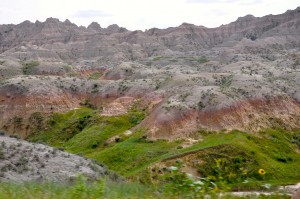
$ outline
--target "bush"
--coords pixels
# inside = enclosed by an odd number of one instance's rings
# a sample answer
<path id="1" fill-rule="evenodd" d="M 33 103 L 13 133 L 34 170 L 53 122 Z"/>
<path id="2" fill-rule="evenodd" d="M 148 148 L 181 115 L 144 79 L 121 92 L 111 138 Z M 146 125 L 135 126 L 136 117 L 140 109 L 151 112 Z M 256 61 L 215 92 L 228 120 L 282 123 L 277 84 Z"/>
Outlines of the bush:
<path id="1" fill-rule="evenodd" d="M 1 130 L 0 131 L 0 136 L 2 136 L 6 135 L 6 132 Z"/>
<path id="2" fill-rule="evenodd" d="M 98 108 L 94 105 L 93 105 L 89 99 L 85 99 L 84 102 L 81 102 L 80 105 L 88 108 L 94 109 Z"/>
<path id="3" fill-rule="evenodd" d="M 0 159 L 4 159 L 5 158 L 4 153 L 2 147 L 0 147 Z"/>
<path id="4" fill-rule="evenodd" d="M 13 123 L 16 128 L 21 128 L 23 124 L 23 118 L 18 116 L 15 116 L 12 120 Z"/>
<path id="5" fill-rule="evenodd" d="M 23 70 L 22 68 L 24 75 L 32 75 L 33 73 L 34 68 L 38 66 L 39 65 L 41 64 L 37 61 L 32 61 L 28 62 L 22 63 L 23 67 Z"/>
<path id="6" fill-rule="evenodd" d="M 29 121 L 31 125 L 35 125 L 34 126 L 37 130 L 41 130 L 43 128 L 43 124 L 44 118 L 42 114 L 43 113 L 38 112 L 34 112 L 34 114 L 33 112 L 29 118 Z"/>

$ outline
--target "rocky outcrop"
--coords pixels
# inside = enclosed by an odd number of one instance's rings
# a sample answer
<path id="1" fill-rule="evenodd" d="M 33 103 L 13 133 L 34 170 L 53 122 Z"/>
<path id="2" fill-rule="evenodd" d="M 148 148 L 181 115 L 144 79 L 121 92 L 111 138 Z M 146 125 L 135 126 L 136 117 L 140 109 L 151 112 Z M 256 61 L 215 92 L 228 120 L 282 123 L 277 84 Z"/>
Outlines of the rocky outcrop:
<path id="1" fill-rule="evenodd" d="M 200 50 L 212 48 L 216 46 L 232 46 L 236 44 L 244 38 L 254 41 L 276 36 L 282 37 L 285 43 L 291 44 L 292 42 L 299 41 L 299 31 L 300 15 L 299 8 L 280 15 L 270 15 L 259 18 L 249 15 L 240 18 L 234 22 L 215 28 L 208 28 L 191 24 L 184 23 L 178 27 L 163 29 L 154 28 L 145 32 L 139 31 L 130 31 L 115 24 L 111 25 L 106 28 L 101 28 L 99 24 L 95 22 L 91 23 L 87 28 L 77 26 L 68 20 L 61 22 L 57 19 L 49 18 L 44 22 L 38 22 L 33 23 L 26 21 L 17 25 L 0 25 L 0 52 L 8 56 L 10 55 L 24 60 L 35 58 L 33 54 L 21 57 L 18 47 L 23 46 L 29 46 L 31 49 L 34 44 L 43 50 L 55 52 L 51 56 L 57 61 L 66 61 L 74 63 L 79 60 L 84 59 L 94 60 L 98 63 L 111 65 L 111 64 L 140 59 L 155 55 L 168 55 L 171 51 L 174 55 L 179 52 L 184 53 L 195 53 Z M 39 54 L 40 50 L 35 50 Z"/>
<path id="2" fill-rule="evenodd" d="M 149 137 L 155 139 L 174 139 L 187 137 L 200 129 L 206 129 L 218 131 L 223 130 L 227 130 L 229 131 L 234 129 L 252 132 L 256 132 L 260 130 L 271 128 L 283 128 L 289 130 L 300 128 L 300 106 L 298 102 L 288 97 L 276 97 L 269 99 L 254 99 L 238 101 L 226 107 L 220 108 L 215 107 L 204 111 L 172 110 L 168 112 L 161 108 L 156 109 L 143 123 L 149 130 Z"/>
<path id="3" fill-rule="evenodd" d="M 86 27 L 79 27 L 68 20 L 62 22 L 54 18 L 49 18 L 44 22 L 34 22 L 26 21 L 17 25 L 0 25 L 0 127 L 10 133 L 17 133 L 24 138 L 32 130 L 28 119 L 35 113 L 40 113 L 44 116 L 57 112 L 69 111 L 83 104 L 86 100 L 96 106 L 104 108 L 103 115 L 112 116 L 124 114 L 136 99 L 149 108 L 149 115 L 143 123 L 143 127 L 147 127 L 151 138 L 160 138 L 183 137 L 201 128 L 214 130 L 227 129 L 236 129 L 252 131 L 278 126 L 289 129 L 299 128 L 300 74 L 299 33 L 300 29 L 300 8 L 278 15 L 270 15 L 263 17 L 256 17 L 249 15 L 239 18 L 232 23 L 215 28 L 208 28 L 187 23 L 165 29 L 154 28 L 146 31 L 130 31 L 115 24 L 103 29 L 96 21 Z"/>
<path id="4" fill-rule="evenodd" d="M 58 149 L 39 144 L 18 140 L 14 138 L 5 137 L 1 136 L 0 139 L 1 144 L 0 147 L 0 166 L 1 170 L 0 175 L 0 182 L 18 182 L 18 183 L 31 181 L 42 182 L 72 182 L 80 175 L 87 177 L 92 180 L 104 178 L 108 173 L 106 169 L 88 159 L 65 152 Z"/>
<path id="5" fill-rule="evenodd" d="M 100 31 L 101 29 L 100 23 L 99 25 L 97 22 L 93 22 L 86 28 L 89 29 L 96 31 Z"/>

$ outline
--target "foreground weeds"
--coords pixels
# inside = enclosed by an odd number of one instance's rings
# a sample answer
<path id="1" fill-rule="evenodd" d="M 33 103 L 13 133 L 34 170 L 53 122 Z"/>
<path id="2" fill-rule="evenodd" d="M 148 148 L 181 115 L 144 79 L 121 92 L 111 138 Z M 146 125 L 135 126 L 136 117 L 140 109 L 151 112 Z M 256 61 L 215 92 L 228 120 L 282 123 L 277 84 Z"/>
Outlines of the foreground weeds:
<path id="1" fill-rule="evenodd" d="M 3 199 L 96 199 L 107 198 L 111 199 L 118 198 L 138 199 L 143 198 L 147 199 L 156 198 L 177 199 L 212 198 L 237 199 L 242 198 L 273 199 L 281 199 L 290 198 L 290 196 L 280 193 L 268 195 L 255 195 L 235 196 L 229 193 L 222 193 L 222 190 L 218 190 L 218 186 L 208 181 L 209 180 L 195 181 L 189 179 L 180 172 L 181 171 L 174 171 L 171 176 L 167 176 L 175 178 L 173 182 L 165 184 L 165 186 L 150 186 L 132 182 L 120 182 L 118 183 L 107 180 L 101 180 L 97 182 L 90 182 L 80 176 L 75 183 L 68 184 L 44 183 L 29 182 L 22 184 L 4 183 L 0 183 L 0 198 Z"/>

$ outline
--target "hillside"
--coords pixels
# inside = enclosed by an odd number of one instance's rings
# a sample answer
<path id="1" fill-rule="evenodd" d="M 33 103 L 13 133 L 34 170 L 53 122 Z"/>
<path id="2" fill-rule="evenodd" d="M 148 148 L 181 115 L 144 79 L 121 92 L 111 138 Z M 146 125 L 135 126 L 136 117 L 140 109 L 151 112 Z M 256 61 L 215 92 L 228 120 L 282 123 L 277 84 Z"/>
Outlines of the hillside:
<path id="1" fill-rule="evenodd" d="M 107 170 L 90 160 L 64 152 L 60 150 L 40 144 L 34 144 L 14 138 L 5 137 L 1 136 L 0 139 L 1 144 L 0 149 L 0 160 L 1 158 L 0 166 L 1 170 L 0 181 L 3 182 L 17 182 L 17 183 L 30 181 L 43 182 L 53 181 L 56 182 L 71 182 L 77 179 L 81 175 L 94 180 L 102 178 L 108 175 Z"/>
<path id="2" fill-rule="evenodd" d="M 143 124 L 147 125 L 150 137 L 157 138 L 184 137 L 200 128 L 215 130 L 228 129 L 236 129 L 252 131 L 275 127 L 279 124 L 284 124 L 283 128 L 290 130 L 299 127 L 300 110 L 299 75 L 300 63 L 299 46 L 299 8 L 280 15 L 271 15 L 259 18 L 249 16 L 243 17 L 227 25 L 212 29 L 185 23 L 180 26 L 161 30 L 151 29 L 145 32 L 127 30 L 114 25 L 104 29 L 94 23 L 87 28 L 77 26 L 68 21 L 62 22 L 51 17 L 44 22 L 33 23 L 26 21 L 18 25 L 0 25 L 1 65 L 0 72 L 2 79 L 0 87 L 1 107 L 0 126 L 8 132 L 21 134 L 24 138 L 31 130 L 31 126 L 28 122 L 30 115 L 36 112 L 48 114 L 70 110 L 77 107 L 86 100 L 98 107 L 110 107 L 125 96 L 142 102 L 151 112 Z M 17 121 L 19 116 L 24 120 L 19 125 Z"/>
<path id="3" fill-rule="evenodd" d="M 44 22 L 37 21 L 33 23 L 28 20 L 16 25 L 10 24 L 0 26 L 0 133 L 34 142 L 30 143 L 5 137 L 0 137 L 4 144 L 0 151 L 5 161 L 0 162 L 1 171 L 0 181 L 28 181 L 42 178 L 46 181 L 68 179 L 80 171 L 96 179 L 102 179 L 107 170 L 85 158 L 94 159 L 128 180 L 156 187 L 171 183 L 168 179 L 173 179 L 179 176 L 179 182 L 190 182 L 186 177 L 185 172 L 208 183 L 200 188 L 216 191 L 265 190 L 277 192 L 278 186 L 298 183 L 300 178 L 299 132 L 300 126 L 300 7 L 282 14 L 259 17 L 249 15 L 242 17 L 231 23 L 215 28 L 208 28 L 187 23 L 165 29 L 154 28 L 144 31 L 131 31 L 115 24 L 103 29 L 97 22 L 91 23 L 88 27 L 78 26 L 68 20 L 62 22 L 54 18 L 49 18 Z M 46 153 L 51 153 L 48 160 L 44 157 Z M 13 165 L 5 170 L 5 164 Z M 35 143 L 44 143 L 54 148 Z M 165 192 L 158 189 L 158 195 Z M 163 178 L 169 175 L 174 174 L 171 178 Z M 174 172 L 168 170 L 175 167 Z M 17 161 L 22 159 L 22 165 Z M 96 166 L 98 171 L 92 171 Z M 266 187 L 269 183 L 272 189 Z"/>

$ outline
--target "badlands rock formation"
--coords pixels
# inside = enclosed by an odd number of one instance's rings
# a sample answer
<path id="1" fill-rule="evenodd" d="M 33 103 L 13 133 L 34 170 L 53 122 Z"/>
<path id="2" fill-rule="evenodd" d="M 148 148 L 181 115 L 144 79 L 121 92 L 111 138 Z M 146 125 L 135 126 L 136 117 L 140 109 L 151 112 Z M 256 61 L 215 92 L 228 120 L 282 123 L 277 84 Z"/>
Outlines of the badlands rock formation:
<path id="1" fill-rule="evenodd" d="M 145 31 L 131 31 L 114 24 L 104 29 L 96 22 L 91 23 L 87 28 L 75 25 L 68 20 L 62 22 L 57 19 L 50 18 L 43 22 L 38 21 L 34 23 L 27 21 L 17 25 L 0 25 L 0 127 L 8 132 L 26 137 L 33 127 L 29 120 L 32 114 L 42 113 L 46 116 L 52 113 L 70 110 L 79 106 L 86 100 L 104 109 L 108 115 L 124 113 L 124 107 L 120 102 L 125 98 L 139 101 L 149 109 L 149 115 L 142 123 L 148 130 L 149 138 L 171 138 L 184 137 L 202 128 L 215 130 L 232 129 L 255 131 L 266 128 L 282 127 L 288 129 L 300 128 L 300 112 L 300 7 L 278 15 L 270 15 L 260 18 L 249 15 L 239 18 L 232 23 L 215 28 L 208 28 L 185 23 L 177 27 L 162 29 L 153 28 Z"/>

